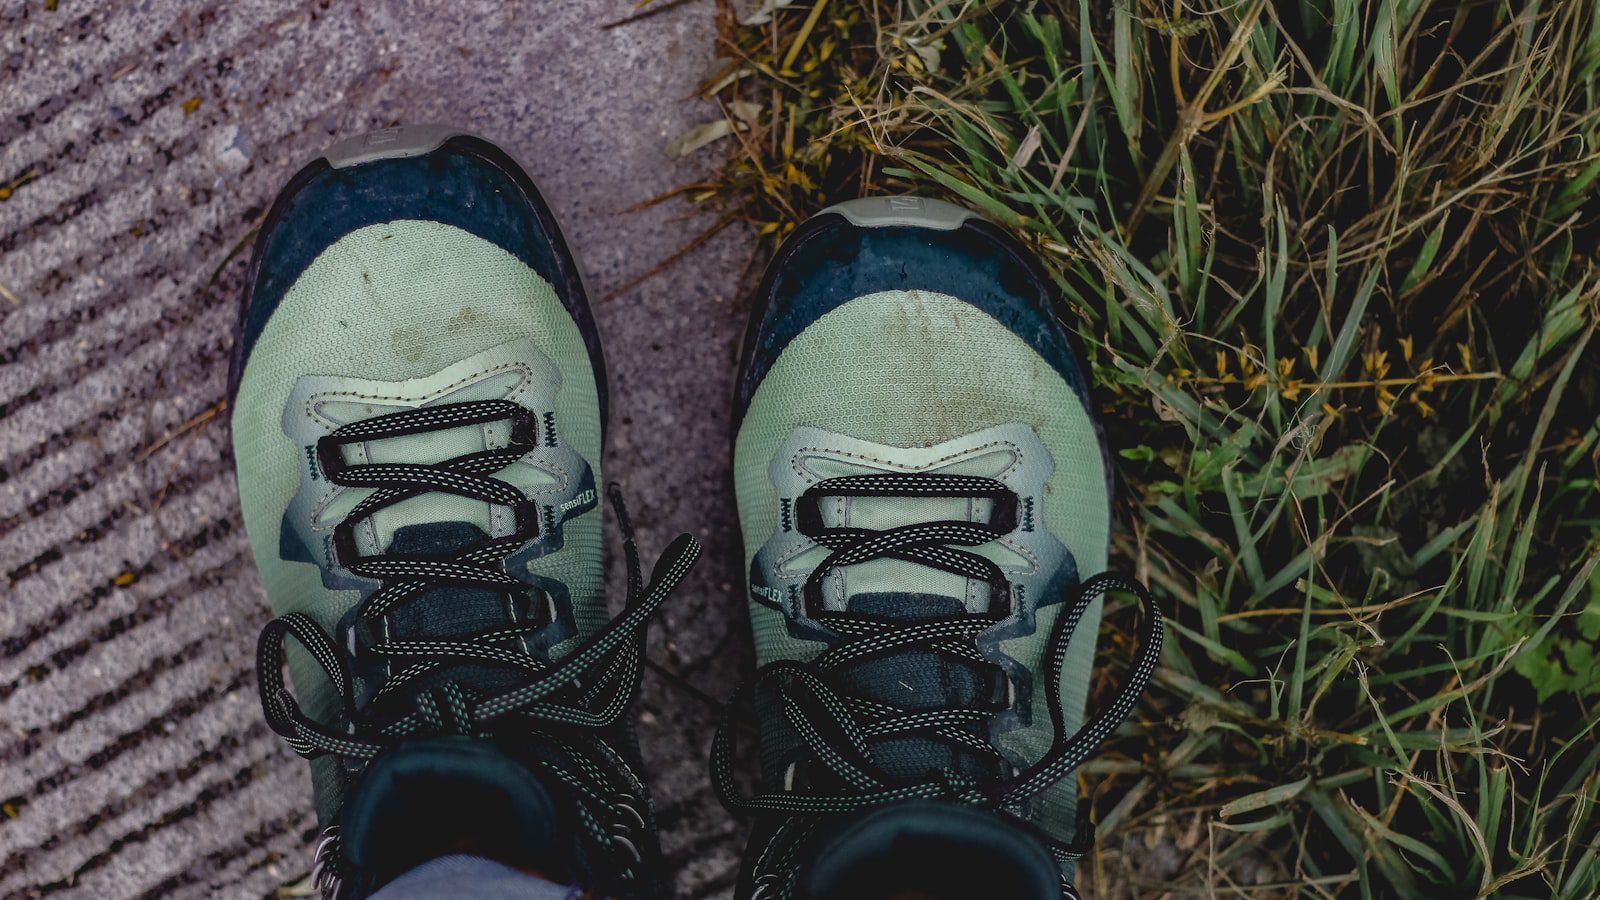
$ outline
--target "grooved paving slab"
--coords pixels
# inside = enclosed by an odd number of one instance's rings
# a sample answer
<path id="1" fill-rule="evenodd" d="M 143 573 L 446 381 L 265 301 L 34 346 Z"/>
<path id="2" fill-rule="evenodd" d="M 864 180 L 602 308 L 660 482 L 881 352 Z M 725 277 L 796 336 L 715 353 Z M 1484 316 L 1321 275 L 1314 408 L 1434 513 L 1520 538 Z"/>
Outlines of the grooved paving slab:
<path id="1" fill-rule="evenodd" d="M 708 553 L 653 631 L 651 657 L 713 696 L 729 692 L 747 655 L 727 453 L 731 378 L 742 315 L 737 282 L 749 263 L 749 236 L 729 228 L 658 276 L 628 287 L 714 221 L 675 200 L 632 213 L 625 208 L 693 180 L 716 151 L 688 163 L 667 159 L 667 139 L 717 112 L 687 98 L 711 63 L 715 3 L 695 0 L 619 29 L 600 26 L 633 12 L 634 0 L 476 0 L 472 2 L 184 0 L 100 3 L 0 0 L 0 188 L 11 189 L 0 203 L 0 803 L 0 897 L 265 897 L 306 874 L 313 828 L 306 768 L 262 723 L 254 686 L 254 639 L 268 614 L 239 521 L 224 396 L 231 327 L 248 253 L 233 254 L 286 178 L 338 137 L 399 122 L 452 121 L 501 142 L 523 159 L 562 219 L 587 269 L 607 347 L 613 406 L 606 475 L 624 484 L 647 558 L 684 529 L 700 534 Z M 714 714 L 688 691 L 646 674 L 640 731 L 681 895 L 695 897 L 729 892 L 742 831 L 711 798 L 703 764 Z"/>

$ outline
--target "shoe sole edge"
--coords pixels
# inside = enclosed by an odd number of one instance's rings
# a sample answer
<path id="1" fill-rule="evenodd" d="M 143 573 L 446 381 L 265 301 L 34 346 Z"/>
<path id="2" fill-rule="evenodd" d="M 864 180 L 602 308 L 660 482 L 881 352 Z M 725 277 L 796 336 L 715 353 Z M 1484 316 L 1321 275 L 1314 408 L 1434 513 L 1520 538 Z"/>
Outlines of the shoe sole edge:
<path id="1" fill-rule="evenodd" d="M 321 155 L 333 169 L 344 169 L 379 160 L 408 158 L 428 154 L 440 148 L 446 141 L 458 136 L 474 137 L 483 140 L 479 135 L 452 126 L 440 124 L 419 124 L 394 126 L 354 135 L 337 141 Z"/>
<path id="2" fill-rule="evenodd" d="M 857 227 L 876 228 L 903 226 L 918 227 L 941 231 L 953 231 L 961 227 L 967 220 L 982 218 L 979 214 L 968 208 L 943 200 L 906 195 L 857 198 L 832 205 L 820 211 L 817 215 L 838 214 Z"/>

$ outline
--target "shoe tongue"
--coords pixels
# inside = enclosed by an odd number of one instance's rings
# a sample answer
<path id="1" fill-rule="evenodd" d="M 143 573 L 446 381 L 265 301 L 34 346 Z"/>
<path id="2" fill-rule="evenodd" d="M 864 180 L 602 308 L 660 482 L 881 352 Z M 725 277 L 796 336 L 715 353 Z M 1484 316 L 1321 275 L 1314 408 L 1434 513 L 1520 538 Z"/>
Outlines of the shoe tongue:
<path id="1" fill-rule="evenodd" d="M 454 585 L 442 585 L 427 591 L 398 607 L 387 616 L 390 639 L 408 640 L 460 637 L 511 624 L 511 601 L 503 594 L 477 587 Z M 472 522 L 444 521 L 408 525 L 398 528 L 387 551 L 390 555 L 450 557 L 487 541 L 489 536 Z"/>
<path id="2" fill-rule="evenodd" d="M 362 775 L 340 811 L 341 850 L 356 885 L 355 896 L 364 896 L 406 871 L 436 857 L 461 853 L 490 858 L 516 868 L 534 869 L 560 884 L 573 878 L 573 851 L 564 838 L 556 801 L 530 769 L 489 740 L 461 738 L 412 740 L 375 760 Z"/>
<path id="3" fill-rule="evenodd" d="M 913 624 L 958 616 L 968 613 L 965 605 L 956 598 L 934 594 L 884 591 L 878 592 L 858 593 L 847 599 L 847 612 Z"/>
<path id="4" fill-rule="evenodd" d="M 989 707 L 1004 700 L 1004 682 L 997 671 L 957 661 L 929 650 L 911 649 L 870 656 L 842 666 L 837 671 L 846 691 L 908 711 Z M 976 777 L 993 774 L 993 761 L 970 751 L 958 749 L 946 742 L 919 735 L 875 741 L 873 759 L 887 773 L 896 778 L 920 779 L 939 771 L 953 771 Z M 848 601 L 847 612 L 911 625 L 934 620 L 955 618 L 969 613 L 963 603 L 955 598 L 929 594 L 878 592 L 853 595 Z M 987 741 L 981 723 L 966 728 Z"/>
<path id="5" fill-rule="evenodd" d="M 546 615 L 543 605 L 529 601 L 534 595 L 513 596 L 478 587 L 454 584 L 441 584 L 401 603 L 385 615 L 382 623 L 371 626 L 366 640 L 373 643 L 396 641 L 435 641 L 459 639 Z M 484 695 L 511 689 L 527 676 L 505 666 L 451 664 L 414 680 L 373 707 L 362 710 L 371 722 L 382 723 L 407 713 L 414 706 L 411 698 L 450 681 Z M 401 556 L 431 556 L 447 558 L 488 540 L 484 532 L 472 523 L 447 521 L 406 525 L 397 529 L 386 553 Z M 361 696 L 368 696 L 404 665 L 396 663 L 387 669 L 381 667 L 368 671 Z M 516 651 L 526 648 L 518 638 L 508 638 L 492 645 Z"/>
<path id="6" fill-rule="evenodd" d="M 820 838 L 800 870 L 800 896 L 809 900 L 880 900 L 909 896 L 939 900 L 975 897 L 1003 897 L 1015 900 L 1060 900 L 1062 874 L 1053 856 L 1029 832 L 992 812 L 950 803 L 918 801 L 873 809 L 846 821 Z"/>

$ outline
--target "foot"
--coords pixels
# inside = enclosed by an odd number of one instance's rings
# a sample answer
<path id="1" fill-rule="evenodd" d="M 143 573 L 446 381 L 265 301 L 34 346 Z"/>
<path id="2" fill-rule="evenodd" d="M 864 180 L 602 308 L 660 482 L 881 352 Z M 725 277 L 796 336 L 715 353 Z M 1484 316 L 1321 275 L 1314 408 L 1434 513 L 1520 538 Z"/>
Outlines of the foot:
<path id="1" fill-rule="evenodd" d="M 276 618 L 261 635 L 259 676 L 268 722 L 312 763 L 318 817 L 326 829 L 319 882 L 327 893 L 359 898 L 432 856 L 470 852 L 623 897 L 659 892 L 658 854 L 633 737 L 622 716 L 637 686 L 645 621 L 698 551 L 687 535 L 674 545 L 655 585 L 643 587 L 628 537 L 633 576 L 626 611 L 611 622 L 605 602 L 599 500 L 606 398 L 600 347 L 577 268 L 547 206 L 512 158 L 482 139 L 434 126 L 383 130 L 342 142 L 298 173 L 275 201 L 256 242 L 230 382 L 235 450 L 244 521 Z"/>
<path id="2" fill-rule="evenodd" d="M 1111 509 L 1109 461 L 1077 357 L 1057 316 L 1056 290 L 1037 262 L 1008 233 L 957 206 L 918 198 L 874 198 L 835 206 L 802 226 L 779 250 L 754 301 L 737 387 L 734 472 L 749 575 L 749 601 L 759 672 L 750 690 L 760 724 L 763 791 L 753 798 L 735 797 L 731 781 L 732 733 L 725 724 L 713 752 L 718 788 L 728 803 L 758 816 L 739 893 L 758 897 L 1060 896 L 1089 836 L 1077 820 L 1074 768 L 1128 712 L 1159 652 L 1159 615 L 1138 586 L 1105 575 Z M 1147 603 L 1145 646 L 1112 705 L 1082 727 L 1103 595 L 1109 590 L 1137 592 Z"/>

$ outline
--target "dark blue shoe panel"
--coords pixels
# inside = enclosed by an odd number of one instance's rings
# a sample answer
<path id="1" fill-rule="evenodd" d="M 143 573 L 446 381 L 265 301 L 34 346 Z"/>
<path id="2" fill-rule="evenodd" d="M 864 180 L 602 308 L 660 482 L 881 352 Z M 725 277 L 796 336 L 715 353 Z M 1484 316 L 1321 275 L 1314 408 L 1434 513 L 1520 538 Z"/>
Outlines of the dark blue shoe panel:
<path id="1" fill-rule="evenodd" d="M 295 282 L 321 253 L 349 233 L 373 224 L 398 220 L 426 220 L 458 227 L 509 252 L 552 284 L 582 335 L 595 370 L 602 422 L 606 419 L 607 399 L 601 348 L 577 264 L 566 245 L 552 213 L 524 171 L 508 154 L 483 139 L 459 134 L 425 155 L 368 161 L 336 169 L 322 157 L 305 166 L 279 194 L 258 235 L 243 303 L 229 379 L 229 399 L 236 393 L 246 360 L 273 312 Z"/>
<path id="2" fill-rule="evenodd" d="M 921 290 L 952 295 L 982 310 L 1017 334 L 1054 367 L 1088 406 L 1088 386 L 1070 338 L 1057 316 L 1058 291 L 1032 254 L 1004 230 L 982 219 L 970 218 L 952 230 L 903 225 L 859 227 L 838 213 L 824 213 L 801 225 L 773 258 L 753 303 L 736 387 L 735 420 L 740 422 L 760 382 L 789 343 L 817 319 L 856 297 L 888 290 Z"/>

